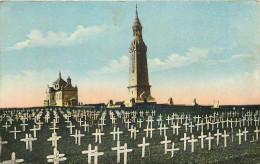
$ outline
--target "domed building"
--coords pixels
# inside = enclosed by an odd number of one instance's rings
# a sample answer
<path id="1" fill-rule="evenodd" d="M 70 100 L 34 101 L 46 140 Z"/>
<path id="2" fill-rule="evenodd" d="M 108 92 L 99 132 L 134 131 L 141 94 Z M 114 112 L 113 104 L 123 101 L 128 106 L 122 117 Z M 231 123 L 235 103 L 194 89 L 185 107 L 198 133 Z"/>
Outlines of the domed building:
<path id="1" fill-rule="evenodd" d="M 78 91 L 77 86 L 73 87 L 71 83 L 71 78 L 69 77 L 67 78 L 67 82 L 62 79 L 61 77 L 61 73 L 59 71 L 59 77 L 56 81 L 52 83 L 52 87 L 48 87 L 46 91 L 46 98 L 44 101 L 44 106 L 77 106 L 78 104 Z"/>

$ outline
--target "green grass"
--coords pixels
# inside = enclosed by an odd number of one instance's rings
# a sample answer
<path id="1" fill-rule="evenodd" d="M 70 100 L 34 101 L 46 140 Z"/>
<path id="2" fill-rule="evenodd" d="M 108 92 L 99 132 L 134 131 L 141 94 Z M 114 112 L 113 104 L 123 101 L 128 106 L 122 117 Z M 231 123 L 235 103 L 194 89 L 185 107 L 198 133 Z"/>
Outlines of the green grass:
<path id="1" fill-rule="evenodd" d="M 224 149 L 224 141 L 222 137 L 220 137 L 220 144 L 216 146 L 216 137 L 212 142 L 212 149 L 208 151 L 208 142 L 204 139 L 204 149 L 200 149 L 200 140 L 195 143 L 195 152 L 191 154 L 191 147 L 190 143 L 187 143 L 187 151 L 183 152 L 183 142 L 179 141 L 185 131 L 184 126 L 179 130 L 179 136 L 172 134 L 172 130 L 168 124 L 169 129 L 167 131 L 168 140 L 175 142 L 175 147 L 180 149 L 177 153 L 176 151 L 172 159 L 170 152 L 164 155 L 164 145 L 160 144 L 164 137 L 159 135 L 158 124 L 155 120 L 152 127 L 156 129 L 153 133 L 153 138 L 147 137 L 145 141 L 151 144 L 146 149 L 145 158 L 141 158 L 141 149 L 137 145 L 142 143 L 142 138 L 146 136 L 146 133 L 142 130 L 146 127 L 146 123 L 142 123 L 142 127 L 140 130 L 135 123 L 131 123 L 140 131 L 137 135 L 137 140 L 130 139 L 130 132 L 125 128 L 125 124 L 121 124 L 121 119 L 117 119 L 117 125 L 124 133 L 120 135 L 121 147 L 126 142 L 129 148 L 134 150 L 130 153 L 128 153 L 128 163 L 209 163 L 260 163 L 260 141 L 254 142 L 250 142 L 255 134 L 253 131 L 255 129 L 254 122 L 252 126 L 247 127 L 248 133 L 246 142 L 244 141 L 244 137 L 242 137 L 242 144 L 238 145 L 238 137 L 234 136 L 233 144 L 230 135 L 227 140 L 228 146 Z M 112 151 L 111 148 L 116 146 L 116 141 L 113 141 L 113 135 L 110 134 L 113 130 L 109 116 L 107 113 L 104 129 L 105 136 L 102 136 L 102 144 L 95 143 L 95 136 L 91 135 L 97 129 L 97 120 L 94 121 L 94 125 L 90 128 L 90 132 L 84 132 L 84 127 L 79 127 L 79 123 L 76 123 L 74 119 L 72 119 L 73 124 L 86 135 L 81 139 L 81 146 L 75 145 L 74 137 L 69 136 L 69 128 L 65 128 L 67 124 L 63 118 L 60 118 L 60 122 L 56 125 L 60 128 L 57 131 L 58 136 L 63 136 L 58 142 L 58 151 L 66 156 L 67 160 L 62 163 L 87 163 L 87 155 L 83 155 L 81 152 L 88 149 L 88 144 L 92 144 L 92 149 L 96 146 L 98 146 L 98 152 L 104 152 L 104 156 L 99 156 L 98 161 L 100 163 L 116 163 L 117 155 L 116 151 Z M 0 134 L 3 140 L 9 143 L 2 146 L 1 162 L 6 160 L 10 160 L 12 152 L 16 152 L 16 158 L 23 158 L 25 163 L 47 163 L 46 156 L 53 154 L 53 148 L 51 142 L 46 140 L 51 137 L 52 131 L 48 129 L 51 125 L 51 122 L 44 124 L 41 131 L 37 131 L 37 141 L 33 141 L 33 151 L 31 152 L 25 149 L 25 142 L 20 141 L 20 139 L 24 138 L 26 133 L 34 134 L 29 129 L 33 128 L 34 123 L 32 119 L 25 123 L 30 125 L 26 127 L 26 131 L 17 134 L 17 139 L 15 140 L 12 134 L 5 130 L 5 128 L 1 128 Z M 161 109 L 156 111 L 156 116 L 162 113 L 164 120 L 168 113 L 170 115 L 175 111 L 171 110 L 163 110 Z M 206 113 L 202 111 L 188 111 L 188 113 L 195 114 L 201 113 L 210 115 L 214 112 L 209 109 Z M 7 130 L 13 130 L 13 127 L 17 126 L 18 131 L 23 129 L 19 125 L 23 121 L 13 122 L 12 127 Z M 216 127 L 214 128 L 214 132 L 204 126 L 204 134 L 208 134 L 209 130 L 213 135 L 216 133 Z M 200 129 L 198 133 L 195 126 L 193 133 L 196 139 L 200 134 Z M 229 133 L 231 129 L 226 127 L 226 123 L 223 130 L 220 125 L 221 132 L 222 134 L 225 128 Z M 238 132 L 239 127 L 234 127 L 234 132 Z M 5 119 L 3 119 L 1 125 L 5 125 Z M 123 163 L 123 154 L 121 154 L 121 163 Z M 187 136 L 191 136 L 188 129 Z M 170 148 L 172 144 L 168 144 L 168 148 Z M 44 118 L 40 119 L 43 123 Z M 242 132 L 245 128 L 241 128 Z M 93 157 L 92 162 L 95 161 Z M 167 121 L 163 122 L 167 124 Z"/>

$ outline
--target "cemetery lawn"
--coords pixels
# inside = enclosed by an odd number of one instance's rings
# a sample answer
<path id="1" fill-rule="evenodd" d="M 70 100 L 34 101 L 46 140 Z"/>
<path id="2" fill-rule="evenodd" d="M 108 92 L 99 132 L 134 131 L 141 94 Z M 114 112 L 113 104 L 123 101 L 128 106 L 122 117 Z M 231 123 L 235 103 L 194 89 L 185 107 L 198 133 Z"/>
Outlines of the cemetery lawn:
<path id="1" fill-rule="evenodd" d="M 153 128 L 156 128 L 153 132 L 153 138 L 147 137 L 145 130 L 147 122 L 142 123 L 142 128 L 139 128 L 134 122 L 129 125 L 134 125 L 139 131 L 137 134 L 136 140 L 130 138 L 130 131 L 128 131 L 121 119 L 117 118 L 116 125 L 124 133 L 120 135 L 120 147 L 127 143 L 127 148 L 134 150 L 127 154 L 127 162 L 136 164 L 141 163 L 196 163 L 200 164 L 209 163 L 235 163 L 246 163 L 255 164 L 260 163 L 260 139 L 257 141 L 251 142 L 255 136 L 254 132 L 255 128 L 254 124 L 246 127 L 249 132 L 247 135 L 247 141 L 244 141 L 244 136 L 242 136 L 241 145 L 239 145 L 238 137 L 234 134 L 232 143 L 232 137 L 230 133 L 227 139 L 227 147 L 224 147 L 224 140 L 221 136 L 219 140 L 219 145 L 216 144 L 216 136 L 212 141 L 211 150 L 208 150 L 208 141 L 204 139 L 204 148 L 201 150 L 201 140 L 197 138 L 200 134 L 200 129 L 198 132 L 195 125 L 192 133 L 199 142 L 195 142 L 194 153 L 191 152 L 191 143 L 187 142 L 187 148 L 186 153 L 183 148 L 183 141 L 180 140 L 185 132 L 184 125 L 179 130 L 179 135 L 173 134 L 173 131 L 167 123 L 166 118 L 168 114 L 170 115 L 174 112 L 178 114 L 205 115 L 213 114 L 214 110 L 210 109 L 197 110 L 193 108 L 188 110 L 160 109 L 145 109 L 142 111 L 152 110 L 156 110 L 156 117 L 154 117 Z M 103 133 L 106 133 L 102 137 L 102 143 L 95 143 L 95 136 L 92 135 L 98 127 L 98 120 L 94 120 L 89 132 L 84 132 L 84 127 L 80 127 L 78 122 L 75 119 L 71 118 L 72 124 L 76 126 L 76 129 L 80 130 L 85 136 L 81 138 L 81 145 L 79 146 L 75 144 L 75 139 L 69 133 L 69 129 L 65 126 L 69 125 L 57 108 L 60 118 L 56 126 L 58 126 L 57 135 L 62 137 L 58 141 L 58 150 L 60 154 L 65 154 L 67 160 L 59 163 L 87 163 L 87 154 L 82 155 L 82 151 L 87 150 L 90 143 L 94 150 L 94 146 L 98 146 L 98 152 L 104 152 L 104 155 L 98 157 L 98 163 L 102 163 L 107 164 L 112 163 L 116 163 L 117 157 L 117 152 L 110 149 L 117 146 L 117 142 L 113 140 L 113 135 L 109 133 L 113 131 L 113 129 L 109 114 L 109 109 L 105 109 L 107 113 Z M 2 145 L 2 152 L 0 162 L 11 159 L 11 153 L 15 151 L 17 159 L 24 159 L 24 163 L 31 163 L 35 164 L 40 163 L 47 163 L 46 156 L 53 154 L 53 150 L 52 143 L 46 140 L 52 136 L 52 130 L 48 129 L 53 126 L 50 122 L 54 119 L 52 113 L 49 123 L 44 123 L 40 131 L 37 131 L 37 140 L 33 141 L 32 152 L 25 149 L 25 142 L 20 141 L 20 139 L 25 138 L 26 133 L 33 135 L 33 131 L 28 130 L 33 128 L 34 123 L 33 119 L 25 122 L 30 125 L 26 127 L 26 131 L 24 133 L 21 126 L 22 122 L 20 119 L 18 122 L 14 121 L 12 127 L 7 130 L 1 126 L 0 132 L 3 141 L 7 141 L 9 143 Z M 179 148 L 179 151 L 175 151 L 173 156 L 171 159 L 171 152 L 164 154 L 164 145 L 160 143 L 164 138 L 163 134 L 160 136 L 159 126 L 156 120 L 160 113 L 162 114 L 165 123 L 169 128 L 167 131 L 167 135 L 168 139 L 175 143 L 175 148 Z M 150 143 L 150 145 L 145 148 L 145 157 L 141 158 L 142 148 L 137 146 L 137 145 L 142 143 L 143 137 L 146 137 L 145 143 Z M 204 135 L 208 135 L 208 131 L 213 135 L 217 132 L 217 128 L 207 130 L 206 124 L 204 127 Z M 17 134 L 17 139 L 14 141 L 14 134 L 9 132 L 14 129 L 15 126 L 23 132 Z M 220 132 L 223 134 L 224 129 L 229 133 L 231 130 L 230 126 L 221 129 L 221 124 L 219 125 Z M 260 109 L 260 106 L 252 108 L 246 108 L 244 112 L 249 111 L 249 110 L 254 112 Z M 241 128 L 238 126 L 233 125 L 234 132 L 238 133 L 238 129 L 244 130 L 244 127 Z M 43 116 L 40 122 L 44 122 L 45 108 L 38 108 L 43 110 Z M 124 159 L 123 153 L 121 154 L 120 163 L 123 163 Z M 62 108 L 65 113 L 67 110 L 79 110 L 77 109 Z M 232 111 L 231 109 L 222 109 L 221 112 L 227 112 Z M 189 129 L 186 136 L 191 137 Z M 6 120 L 2 120 L 1 125 L 5 124 Z M 87 122 L 91 122 L 90 118 L 88 118 Z M 171 144 L 168 144 L 168 148 L 171 148 Z M 94 159 L 92 156 L 92 163 L 94 163 Z M 73 135 L 75 132 L 75 127 L 73 130 Z"/>

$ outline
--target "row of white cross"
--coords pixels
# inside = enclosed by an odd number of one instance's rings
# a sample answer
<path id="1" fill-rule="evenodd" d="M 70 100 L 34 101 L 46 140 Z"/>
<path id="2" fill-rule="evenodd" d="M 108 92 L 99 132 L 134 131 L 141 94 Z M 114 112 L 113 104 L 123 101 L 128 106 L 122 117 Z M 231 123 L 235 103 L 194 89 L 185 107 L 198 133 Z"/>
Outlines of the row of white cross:
<path id="1" fill-rule="evenodd" d="M 224 134 L 220 133 L 218 128 L 217 133 L 212 136 L 210 131 L 207 136 L 203 134 L 203 127 L 206 123 L 208 129 L 208 126 L 217 124 L 217 129 L 219 123 L 222 123 L 222 128 L 225 122 L 229 128 L 229 122 L 232 129 L 233 127 L 233 123 L 239 123 L 241 128 L 241 124 L 245 125 L 245 121 L 249 122 L 254 120 L 250 118 L 254 115 L 247 113 L 242 120 L 233 121 L 232 118 L 225 121 L 215 116 L 216 114 L 207 118 L 205 124 L 199 115 L 192 118 L 198 121 L 194 126 L 186 114 L 186 121 L 184 124 L 182 124 L 182 116 L 180 117 L 177 115 L 170 118 L 169 114 L 166 120 L 172 124 L 173 134 L 179 135 L 179 128 L 182 128 L 178 124 L 185 126 L 186 131 L 189 126 L 191 134 L 193 127 L 197 126 L 197 132 L 200 125 L 201 129 L 201 135 L 196 139 L 193 134 L 191 136 L 191 138 L 186 136 L 186 133 L 184 133 L 184 138 L 181 138 L 181 141 L 184 141 L 184 151 L 186 151 L 186 141 L 191 142 L 191 151 L 194 152 L 194 143 L 201 139 L 201 148 L 205 147 L 204 146 L 204 137 L 208 142 L 209 151 L 211 148 L 211 141 L 215 136 L 217 140 L 217 146 L 219 143 L 219 138 L 221 135 L 224 139 L 224 147 L 226 147 L 228 134 L 226 134 L 226 130 L 224 130 Z M 54 148 L 54 155 L 47 156 L 48 161 L 56 163 L 66 160 L 65 154 L 59 154 L 57 147 L 57 142 L 62 136 L 57 136 L 56 129 L 60 129 L 56 125 L 59 121 L 60 118 L 55 110 L 54 112 L 54 118 L 52 122 L 53 126 L 49 130 L 53 130 L 52 137 L 49 138 L 48 141 L 52 141 L 52 145 Z M 121 113 L 116 110 L 117 117 L 122 119 L 131 135 L 131 139 L 132 138 L 136 139 L 136 135 L 139 131 L 132 125 L 129 129 L 131 123 L 135 122 L 137 120 L 137 125 L 140 129 L 144 120 L 136 117 L 136 112 L 130 112 L 126 111 Z M 120 136 L 118 136 L 124 132 L 120 131 L 118 126 L 116 131 L 115 123 L 116 119 L 110 110 L 110 118 L 114 127 L 113 132 L 109 133 L 113 135 L 113 140 L 117 139 L 117 147 L 112 148 L 112 150 L 117 150 L 117 161 L 120 160 L 120 154 L 124 152 L 124 163 L 128 162 L 127 161 L 127 153 L 132 151 L 132 149 L 127 149 L 127 143 L 124 144 L 124 146 L 120 146 Z M 25 134 L 25 138 L 21 139 L 26 145 L 26 149 L 32 150 L 32 142 L 37 140 L 36 136 L 36 131 L 41 130 L 41 126 L 44 122 L 40 122 L 43 112 L 39 112 L 38 114 L 34 114 L 34 121 L 38 126 L 34 125 L 30 131 L 33 131 L 33 138 L 31 134 Z M 157 119 L 159 127 L 158 130 L 160 130 L 160 135 L 164 134 L 165 138 L 161 143 L 165 145 L 165 153 L 170 151 L 172 157 L 175 151 L 181 150 L 179 148 L 175 148 L 175 142 L 172 143 L 172 148 L 168 149 L 167 145 L 172 142 L 169 140 L 167 140 L 167 136 L 166 131 L 168 128 L 166 124 L 162 124 L 163 119 L 161 113 Z M 76 128 L 69 119 L 71 117 L 70 114 L 66 114 L 60 110 L 63 116 L 66 120 L 65 122 L 70 124 L 66 127 L 70 129 L 70 135 L 75 138 L 75 144 L 81 145 L 81 138 L 85 136 L 84 134 L 81 134 L 80 130 L 75 129 L 75 134 L 72 134 L 73 128 Z M 99 127 L 96 132 L 91 134 L 95 136 L 95 142 L 101 143 L 101 136 L 106 134 L 102 133 L 105 120 L 106 112 L 107 111 L 103 111 L 99 120 L 98 125 Z M 152 132 L 156 129 L 152 127 L 153 120 L 153 116 L 156 115 L 154 109 L 151 116 L 148 116 L 147 122 L 147 126 L 144 130 L 147 138 L 150 133 L 150 138 L 152 138 Z M 92 150 L 89 144 L 89 150 L 84 152 L 88 154 L 88 162 L 94 155 L 94 162 L 97 163 L 97 159 L 99 155 L 103 155 L 103 152 L 98 152 L 97 146 Z M 85 114 L 85 121 L 82 120 L 81 117 L 74 113 L 73 117 L 75 117 L 80 126 L 83 127 L 85 132 L 87 127 L 89 131 L 90 124 L 87 124 Z M 258 140 L 258 134 L 260 131 L 257 126 L 259 123 L 259 116 L 257 120 L 257 115 L 254 114 L 255 120 L 254 118 L 256 129 L 254 132 L 256 133 L 256 140 Z M 239 133 L 235 135 L 239 136 L 239 144 L 241 144 L 241 137 L 244 135 L 246 141 L 248 132 L 245 126 L 245 130 L 242 133 L 239 128 Z M 142 157 L 146 156 L 145 155 L 145 147 L 150 145 L 149 143 L 145 143 L 145 136 L 142 144 L 138 144 L 138 147 L 142 147 Z M 25 123 L 26 116 L 20 118 L 23 123 L 19 125 L 22 127 L 22 131 L 25 131 L 25 127 L 29 125 Z M 7 123 L 2 127 L 6 128 L 6 129 L 12 125 L 12 118 L 7 115 L 4 117 L 8 117 L 9 125 Z M 14 126 L 14 130 L 9 132 L 14 134 L 14 139 L 16 139 L 16 133 L 20 133 L 21 131 L 16 129 L 16 126 Z M 48 124 L 50 117 L 50 113 L 48 110 L 44 118 Z M 101 114 L 98 112 L 94 112 L 93 115 L 96 119 Z M 0 139 L 0 149 L 2 146 L 2 144 L 6 144 L 7 142 Z M 175 118 L 177 121 L 175 124 L 173 121 Z M 210 122 L 211 118 L 216 121 Z M 132 118 L 129 119 L 130 114 L 132 114 Z M 140 112 L 140 117 L 144 114 Z M 188 119 L 190 123 L 187 123 Z M 3 118 L 1 114 L 1 119 Z M 202 120 L 200 123 L 200 119 Z M 13 160 L 13 153 L 12 158 Z"/>

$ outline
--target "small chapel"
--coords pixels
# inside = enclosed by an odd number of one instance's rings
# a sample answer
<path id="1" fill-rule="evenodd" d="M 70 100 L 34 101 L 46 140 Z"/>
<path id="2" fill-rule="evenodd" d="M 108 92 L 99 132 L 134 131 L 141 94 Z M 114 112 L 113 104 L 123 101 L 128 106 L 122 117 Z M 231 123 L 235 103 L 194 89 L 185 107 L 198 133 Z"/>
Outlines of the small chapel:
<path id="1" fill-rule="evenodd" d="M 44 106 L 64 106 L 68 107 L 77 106 L 78 104 L 78 90 L 77 86 L 73 87 L 71 83 L 71 78 L 69 77 L 67 78 L 67 82 L 63 80 L 61 76 L 61 72 L 59 72 L 59 78 L 54 82 L 53 82 L 51 87 L 50 88 L 48 84 L 48 88 L 46 90 L 46 98 L 44 101 Z"/>

